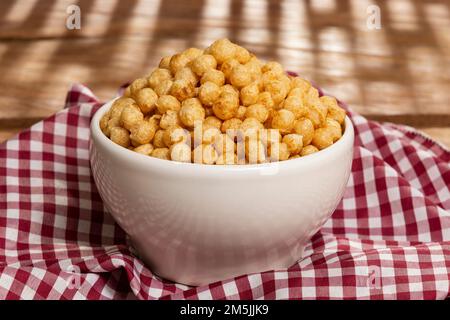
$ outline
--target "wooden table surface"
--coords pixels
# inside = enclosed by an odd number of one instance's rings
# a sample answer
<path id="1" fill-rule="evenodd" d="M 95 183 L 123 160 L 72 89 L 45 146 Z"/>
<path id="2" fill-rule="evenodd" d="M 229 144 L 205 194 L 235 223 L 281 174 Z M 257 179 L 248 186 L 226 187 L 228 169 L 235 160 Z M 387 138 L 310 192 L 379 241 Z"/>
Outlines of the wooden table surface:
<path id="1" fill-rule="evenodd" d="M 313 80 L 330 93 L 345 101 L 355 110 L 372 119 L 407 124 L 418 128 L 450 147 L 450 0 L 436 0 L 295 0 L 273 1 L 252 0 L 236 1 L 199 0 L 195 1 L 155 0 L 148 1 L 128 0 L 0 0 L 0 141 L 61 109 L 70 83 L 78 82 L 86 84 L 103 100 L 112 98 L 121 84 L 146 73 L 157 64 L 161 56 L 172 54 L 191 46 L 204 47 L 219 37 L 228 37 L 249 49 L 262 58 L 279 60 L 285 67 Z M 66 29 L 67 8 L 71 3 L 81 7 L 81 30 Z M 378 5 L 381 15 L 381 29 L 370 30 L 366 23 L 369 16 L 367 9 L 370 4 Z"/>

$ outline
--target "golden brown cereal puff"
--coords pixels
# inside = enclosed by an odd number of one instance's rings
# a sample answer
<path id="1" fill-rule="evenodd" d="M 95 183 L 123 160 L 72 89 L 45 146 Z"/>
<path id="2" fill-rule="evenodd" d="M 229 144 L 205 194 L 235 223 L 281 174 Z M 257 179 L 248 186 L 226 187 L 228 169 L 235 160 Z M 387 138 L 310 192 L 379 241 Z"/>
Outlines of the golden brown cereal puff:
<path id="1" fill-rule="evenodd" d="M 198 121 L 202 122 L 205 118 L 205 112 L 199 99 L 195 98 L 191 98 L 183 101 L 181 108 L 179 112 L 179 116 L 182 124 L 188 127 L 194 127 L 194 124 Z"/>
<path id="2" fill-rule="evenodd" d="M 237 110 L 239 106 L 239 96 L 235 93 L 226 91 L 221 93 L 219 97 L 214 103 L 212 108 L 215 116 L 222 120 L 227 120 L 233 118 L 236 114 Z"/>
<path id="3" fill-rule="evenodd" d="M 293 129 L 295 120 L 295 114 L 290 111 L 285 109 L 281 109 L 276 112 L 272 120 L 272 127 L 276 129 L 279 129 L 282 134 L 288 133 Z"/>
<path id="4" fill-rule="evenodd" d="M 307 118 L 301 118 L 295 122 L 294 127 L 294 132 L 302 136 L 303 138 L 303 145 L 306 146 L 310 144 L 313 138 L 314 134 L 314 126 L 311 120 Z"/>
<path id="5" fill-rule="evenodd" d="M 315 153 L 319 151 L 319 149 L 312 145 L 309 145 L 305 147 L 301 150 L 300 156 L 306 156 Z"/>
<path id="6" fill-rule="evenodd" d="M 226 39 L 218 39 L 205 49 L 192 47 L 161 59 L 158 66 L 146 76 L 137 78 L 126 89 L 122 97 L 114 101 L 110 109 L 104 114 L 99 123 L 101 131 L 113 142 L 136 153 L 167 160 L 213 165 L 229 165 L 283 161 L 306 156 L 320 151 L 339 141 L 344 133 L 346 112 L 333 97 L 323 95 L 307 80 L 299 76 L 290 76 L 278 61 L 263 62 L 245 48 Z"/>

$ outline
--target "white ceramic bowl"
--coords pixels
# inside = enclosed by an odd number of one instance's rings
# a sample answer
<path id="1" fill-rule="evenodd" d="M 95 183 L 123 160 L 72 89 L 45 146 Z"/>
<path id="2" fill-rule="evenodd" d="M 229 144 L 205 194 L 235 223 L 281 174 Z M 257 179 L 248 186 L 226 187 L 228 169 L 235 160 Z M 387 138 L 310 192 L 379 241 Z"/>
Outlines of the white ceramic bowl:
<path id="1" fill-rule="evenodd" d="M 354 135 L 352 122 L 347 117 L 345 131 L 341 139 L 327 149 L 305 157 L 287 161 L 253 165 L 215 166 L 167 161 L 138 154 L 114 144 L 100 130 L 99 121 L 111 105 L 111 101 L 98 110 L 91 123 L 90 161 L 94 179 L 106 207 L 129 236 L 135 248 L 152 271 L 164 278 L 189 285 L 199 285 L 250 273 L 287 268 L 301 258 L 305 243 L 315 234 L 333 212 L 341 199 L 351 171 Z"/>

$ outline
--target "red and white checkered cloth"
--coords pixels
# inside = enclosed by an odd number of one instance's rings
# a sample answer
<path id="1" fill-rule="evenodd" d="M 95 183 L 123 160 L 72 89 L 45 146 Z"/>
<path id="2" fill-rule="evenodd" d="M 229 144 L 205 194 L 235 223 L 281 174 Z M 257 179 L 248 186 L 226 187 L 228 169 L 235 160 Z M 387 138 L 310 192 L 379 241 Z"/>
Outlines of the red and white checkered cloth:
<path id="1" fill-rule="evenodd" d="M 153 275 L 132 252 L 127 245 L 125 234 L 105 211 L 90 172 L 88 156 L 89 125 L 91 117 L 101 104 L 89 89 L 76 84 L 68 94 L 67 108 L 0 145 L 0 299 L 161 299 L 290 299 L 294 298 L 315 299 L 445 299 L 450 293 L 450 151 L 411 128 L 390 124 L 379 124 L 350 112 L 356 131 L 356 142 L 352 172 L 343 201 L 319 233 L 314 236 L 307 247 L 302 260 L 288 269 L 241 276 L 237 278 L 195 288 L 168 282 Z"/>

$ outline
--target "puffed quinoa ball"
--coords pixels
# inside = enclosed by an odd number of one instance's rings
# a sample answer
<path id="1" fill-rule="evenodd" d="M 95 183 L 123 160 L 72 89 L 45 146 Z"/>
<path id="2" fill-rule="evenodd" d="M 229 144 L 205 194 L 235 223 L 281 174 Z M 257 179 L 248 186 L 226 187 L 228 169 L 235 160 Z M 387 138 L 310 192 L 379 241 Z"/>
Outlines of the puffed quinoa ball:
<path id="1" fill-rule="evenodd" d="M 154 149 L 153 145 L 151 144 L 144 144 L 139 146 L 135 148 L 134 147 L 134 151 L 141 154 L 149 156 L 150 155 Z"/>
<path id="2" fill-rule="evenodd" d="M 172 80 L 165 80 L 160 83 L 156 85 L 153 89 L 156 94 L 160 97 L 164 95 L 168 95 L 170 92 L 173 82 Z"/>
<path id="3" fill-rule="evenodd" d="M 222 85 L 221 92 L 222 94 L 226 94 L 227 93 L 235 95 L 238 97 L 239 97 L 239 90 L 232 86 L 233 85 L 227 84 L 223 86 Z"/>
<path id="4" fill-rule="evenodd" d="M 302 136 L 303 138 L 303 145 L 306 146 L 310 144 L 313 138 L 314 134 L 314 126 L 310 119 L 306 118 L 302 118 L 298 120 L 297 120 L 294 125 L 294 132 Z"/>
<path id="5" fill-rule="evenodd" d="M 228 129 L 229 130 L 236 130 L 240 129 L 243 121 L 237 118 L 232 118 L 223 122 L 221 128 L 220 128 L 223 133 L 226 133 Z"/>
<path id="6" fill-rule="evenodd" d="M 263 92 L 264 90 L 264 83 L 262 79 L 263 78 L 258 77 L 260 78 L 256 77 L 258 78 L 254 79 L 254 81 L 257 85 L 260 92 Z"/>
<path id="7" fill-rule="evenodd" d="M 312 144 L 320 150 L 324 149 L 328 147 L 333 144 L 333 135 L 332 131 L 327 128 L 317 128 L 319 129 L 315 130 L 312 142 Z"/>
<path id="8" fill-rule="evenodd" d="M 184 79 L 191 83 L 192 85 L 196 86 L 198 79 L 196 75 L 190 68 L 186 67 L 183 68 L 177 71 L 174 78 L 176 80 Z"/>
<path id="9" fill-rule="evenodd" d="M 170 156 L 171 160 L 181 162 L 191 162 L 191 147 L 184 143 L 175 143 L 177 144 L 173 144 L 170 148 Z"/>
<path id="10" fill-rule="evenodd" d="M 115 100 L 110 110 L 110 118 L 116 118 L 120 119 L 123 109 L 127 106 L 131 106 L 136 104 L 134 100 L 131 98 L 122 97 L 116 100 Z"/>
<path id="11" fill-rule="evenodd" d="M 282 75 L 284 74 L 284 69 L 280 63 L 274 61 L 270 61 L 263 65 L 262 70 L 263 73 L 272 72 L 275 74 Z"/>
<path id="12" fill-rule="evenodd" d="M 229 59 L 220 65 L 220 70 L 224 75 L 226 80 L 230 81 L 230 78 L 233 68 L 237 66 L 240 66 L 240 63 L 235 59 Z"/>
<path id="13" fill-rule="evenodd" d="M 282 134 L 289 133 L 293 128 L 295 120 L 295 116 L 291 111 L 284 109 L 282 109 L 277 111 L 273 117 L 272 122 L 272 127 L 276 129 L 279 129 Z"/>
<path id="14" fill-rule="evenodd" d="M 236 112 L 236 116 L 235 117 L 241 120 L 244 120 L 245 119 L 245 115 L 246 113 L 247 107 L 243 106 L 239 106 Z"/>
<path id="15" fill-rule="evenodd" d="M 192 47 L 187 49 L 182 53 L 186 56 L 187 56 L 190 61 L 191 61 L 202 55 L 203 55 L 203 50 L 196 48 Z"/>
<path id="16" fill-rule="evenodd" d="M 266 108 L 270 109 L 274 108 L 275 104 L 270 93 L 271 92 L 263 92 L 259 94 L 257 102 L 266 106 Z"/>
<path id="17" fill-rule="evenodd" d="M 295 97 L 295 98 L 303 101 L 304 95 L 305 92 L 302 89 L 298 88 L 294 88 L 290 90 L 288 94 L 288 97 Z"/>
<path id="18" fill-rule="evenodd" d="M 311 87 L 311 85 L 309 81 L 305 79 L 303 79 L 299 77 L 295 77 L 291 79 L 291 90 L 295 89 L 296 88 L 300 89 L 303 92 L 308 92 L 308 91 Z"/>
<path id="19" fill-rule="evenodd" d="M 240 128 L 244 134 L 246 134 L 250 131 L 248 130 L 254 130 L 258 131 L 259 130 L 264 129 L 264 127 L 262 123 L 258 120 L 255 118 L 248 117 L 250 118 L 246 118 L 241 124 Z"/>
<path id="20" fill-rule="evenodd" d="M 319 113 L 320 113 L 322 118 L 321 118 L 323 122 L 322 121 L 322 125 L 325 125 L 325 121 L 328 113 L 328 107 L 322 103 L 321 103 L 319 99 L 319 101 L 315 106 L 315 107 Z"/>
<path id="21" fill-rule="evenodd" d="M 280 130 L 272 129 L 266 129 L 261 131 L 260 132 L 260 139 L 263 143 L 264 144 L 269 147 L 273 144 L 277 144 L 281 142 L 282 136 L 279 131 Z"/>
<path id="22" fill-rule="evenodd" d="M 215 137 L 214 143 L 213 144 L 215 148 L 219 155 L 226 154 L 227 154 L 234 157 L 234 154 L 236 146 L 233 139 L 229 138 L 231 137 L 224 133 Z"/>
<path id="23" fill-rule="evenodd" d="M 194 127 L 195 122 L 198 121 L 202 122 L 205 118 L 205 112 L 199 99 L 195 98 L 191 98 L 183 101 L 181 108 L 179 112 L 179 116 L 182 124 L 188 127 Z"/>
<path id="24" fill-rule="evenodd" d="M 161 68 L 158 68 L 153 71 L 147 79 L 149 87 L 154 89 L 158 84 L 165 80 L 171 80 L 172 78 L 171 72 L 169 70 Z"/>
<path id="25" fill-rule="evenodd" d="M 123 95 L 123 97 L 131 98 L 132 94 L 131 93 L 131 89 L 129 85 L 127 88 L 125 88 Z"/>
<path id="26" fill-rule="evenodd" d="M 220 87 L 224 85 L 225 83 L 225 76 L 223 72 L 222 71 L 211 68 L 204 72 L 202 77 L 200 81 L 202 85 L 203 84 L 207 82 L 212 82 L 219 86 Z"/>
<path id="27" fill-rule="evenodd" d="M 145 114 L 151 112 L 156 106 L 156 102 L 158 98 L 158 95 L 150 88 L 143 88 L 135 94 L 135 98 L 138 105 L 141 111 Z"/>
<path id="28" fill-rule="evenodd" d="M 169 110 L 168 111 L 162 115 L 162 116 L 159 124 L 161 128 L 166 129 L 172 126 L 176 126 L 180 124 L 180 120 L 177 111 Z"/>
<path id="29" fill-rule="evenodd" d="M 107 125 L 107 132 L 110 132 L 110 129 L 114 127 L 119 127 L 121 126 L 120 119 L 121 118 L 110 118 Z"/>
<path id="30" fill-rule="evenodd" d="M 202 103 L 203 104 L 207 106 L 212 106 L 214 103 L 219 97 L 221 93 L 221 91 L 220 87 L 216 84 L 212 82 L 206 82 L 200 86 L 199 90 L 198 97 Z"/>
<path id="31" fill-rule="evenodd" d="M 130 146 L 130 136 L 128 130 L 125 129 L 121 127 L 114 127 L 110 129 L 110 139 L 115 143 L 121 146 L 126 148 Z"/>
<path id="32" fill-rule="evenodd" d="M 312 145 L 307 145 L 309 146 L 304 147 L 301 152 L 300 155 L 301 157 L 305 156 L 315 153 L 319 151 L 320 150 L 316 148 L 316 147 Z"/>
<path id="33" fill-rule="evenodd" d="M 271 81 L 266 84 L 265 87 L 266 91 L 270 93 L 273 100 L 275 104 L 278 104 L 283 101 L 286 97 L 289 89 L 286 85 L 286 84 L 279 80 L 274 80 L 276 81 Z"/>
<path id="34" fill-rule="evenodd" d="M 170 68 L 170 64 L 171 56 L 166 56 L 161 59 L 159 64 L 159 68 L 169 69 Z"/>
<path id="35" fill-rule="evenodd" d="M 235 57 L 236 50 L 236 46 L 227 39 L 219 39 L 212 44 L 209 49 L 210 53 L 214 56 L 218 63 L 220 64 L 226 61 Z"/>
<path id="36" fill-rule="evenodd" d="M 148 83 L 147 79 L 143 78 L 139 78 L 135 80 L 134 80 L 129 87 L 130 89 L 130 94 L 131 96 L 135 95 L 138 91 L 146 87 L 147 87 Z"/>
<path id="37" fill-rule="evenodd" d="M 236 45 L 235 48 L 235 58 L 239 63 L 244 64 L 245 64 L 250 61 L 251 57 L 251 55 L 248 50 L 243 47 Z"/>
<path id="38" fill-rule="evenodd" d="M 104 114 L 102 118 L 100 120 L 99 125 L 101 130 L 105 135 L 109 137 L 110 131 L 108 125 L 110 118 L 110 113 L 108 110 L 108 112 Z"/>
<path id="39" fill-rule="evenodd" d="M 240 88 L 244 87 L 248 85 L 252 82 L 252 77 L 247 68 L 243 65 L 238 64 L 231 70 L 230 77 L 230 81 L 232 85 L 238 88 Z"/>
<path id="40" fill-rule="evenodd" d="M 319 99 L 319 95 L 320 97 L 318 90 L 314 87 L 311 86 L 307 91 L 305 94 L 305 98 L 307 98 L 311 99 L 315 101 L 315 100 Z"/>
<path id="41" fill-rule="evenodd" d="M 280 143 L 279 146 L 280 157 L 280 161 L 284 161 L 289 159 L 290 154 L 289 149 L 286 143 Z"/>
<path id="42" fill-rule="evenodd" d="M 335 142 L 341 138 L 342 134 L 342 130 L 341 126 L 337 120 L 331 118 L 327 118 L 325 128 L 328 128 L 332 134 L 333 142 Z"/>
<path id="43" fill-rule="evenodd" d="M 290 155 L 289 149 L 286 143 L 282 142 L 280 143 L 276 143 L 271 145 L 269 149 L 270 159 L 272 162 L 288 160 Z"/>
<path id="44" fill-rule="evenodd" d="M 212 108 L 215 116 L 222 120 L 227 120 L 233 118 L 236 114 L 237 110 L 239 106 L 239 98 L 238 94 L 228 91 L 223 90 L 219 97 L 214 103 Z"/>
<path id="45" fill-rule="evenodd" d="M 141 145 L 141 144 L 136 141 L 137 140 L 131 140 L 130 138 L 130 143 L 131 145 L 127 148 L 130 150 L 134 150 L 134 148 L 135 148 Z"/>
<path id="46" fill-rule="evenodd" d="M 208 71 L 211 69 L 215 69 L 217 66 L 217 62 L 215 58 L 211 55 L 207 54 L 197 57 L 194 61 L 193 59 L 191 66 L 192 70 L 196 75 L 201 77 L 202 76 Z"/>
<path id="47" fill-rule="evenodd" d="M 269 112 L 265 106 L 261 104 L 254 104 L 249 106 L 248 105 L 245 116 L 248 118 L 254 118 L 258 120 L 259 122 L 264 123 L 267 119 L 269 115 Z"/>
<path id="48" fill-rule="evenodd" d="M 180 110 L 181 106 L 181 104 L 174 96 L 170 95 L 163 95 L 158 98 L 158 99 L 156 103 L 156 106 L 159 112 L 159 113 L 163 114 L 169 110 L 178 111 Z"/>
<path id="49" fill-rule="evenodd" d="M 254 56 L 252 56 L 248 62 L 245 65 L 251 74 L 254 81 L 255 80 L 259 78 L 257 77 L 260 77 L 262 73 L 262 69 L 263 63 L 260 61 Z"/>
<path id="50" fill-rule="evenodd" d="M 161 129 L 159 130 L 157 130 L 154 136 L 153 141 L 153 146 L 157 148 L 162 148 L 166 147 L 166 145 L 164 141 L 164 138 L 165 130 Z"/>
<path id="51" fill-rule="evenodd" d="M 187 99 L 191 98 L 195 96 L 195 88 L 193 84 L 187 80 L 185 79 L 178 79 L 180 80 L 175 80 L 172 85 L 170 92 L 170 94 L 176 98 L 180 101 L 183 101 Z"/>
<path id="52" fill-rule="evenodd" d="M 275 61 L 263 62 L 246 49 L 225 39 L 219 39 L 205 49 L 191 48 L 161 59 L 158 67 L 145 77 L 136 79 L 126 89 L 122 97 L 115 100 L 110 109 L 104 114 L 99 123 L 101 131 L 113 142 L 130 150 L 144 155 L 180 162 L 223 165 L 258 163 L 294 159 L 314 153 L 330 146 L 342 137 L 345 123 L 346 112 L 333 97 L 319 95 L 318 89 L 314 88 L 308 80 L 287 74 L 282 65 Z"/>
<path id="53" fill-rule="evenodd" d="M 296 119 L 300 119 L 299 118 L 307 115 L 308 114 L 308 110 L 303 104 L 303 100 L 293 96 L 289 96 L 291 97 L 287 97 L 283 104 L 283 108 L 290 111 L 294 113 Z"/>
<path id="54" fill-rule="evenodd" d="M 244 106 L 248 106 L 257 103 L 259 95 L 259 91 L 258 84 L 255 82 L 252 83 L 242 88 L 240 92 L 240 98 L 241 102 Z"/>
<path id="55" fill-rule="evenodd" d="M 165 160 L 170 160 L 170 152 L 168 148 L 162 147 L 164 148 L 156 148 L 152 151 L 151 156 L 157 158 Z"/>
<path id="56" fill-rule="evenodd" d="M 148 121 L 142 120 L 140 122 L 133 126 L 130 130 L 130 138 L 132 142 L 134 142 L 139 145 L 148 144 L 153 138 L 155 134 L 155 129 Z"/>
<path id="57" fill-rule="evenodd" d="M 210 165 L 214 164 L 217 159 L 218 159 L 218 154 L 213 145 L 209 144 L 202 144 L 198 146 L 192 151 L 192 157 L 194 162 L 197 163 L 209 164 Z"/>
<path id="58" fill-rule="evenodd" d="M 220 130 L 222 125 L 222 121 L 216 117 L 214 116 L 207 116 L 204 121 L 203 124 L 204 126 L 213 127 L 214 127 Z"/>
<path id="59" fill-rule="evenodd" d="M 120 121 L 124 128 L 129 130 L 134 126 L 141 122 L 144 118 L 143 114 L 138 107 L 136 107 L 133 105 L 127 105 L 123 110 L 121 114 Z"/>
<path id="60" fill-rule="evenodd" d="M 286 87 L 287 93 L 289 93 L 291 89 L 290 88 L 290 82 L 291 84 L 290 76 L 286 75 L 287 74 L 283 74 L 279 77 L 278 81 L 279 79 Z"/>
<path id="61" fill-rule="evenodd" d="M 159 128 L 159 124 L 161 117 L 161 115 L 156 114 L 149 117 L 147 117 L 147 120 L 151 126 L 155 129 L 155 133 Z"/>
<path id="62" fill-rule="evenodd" d="M 221 135 L 221 131 L 218 128 L 214 127 L 203 127 L 202 142 L 204 144 L 211 144 L 215 142 L 217 136 Z"/>
<path id="63" fill-rule="evenodd" d="M 276 81 L 280 81 L 280 74 L 277 73 L 273 71 L 268 71 L 264 73 L 263 73 L 260 80 L 260 85 L 263 87 L 270 83 L 271 82 Z"/>
<path id="64" fill-rule="evenodd" d="M 190 135 L 189 131 L 177 125 L 174 125 L 164 130 L 163 138 L 163 142 L 165 146 L 170 146 L 176 143 L 189 143 L 190 139 Z"/>
<path id="65" fill-rule="evenodd" d="M 323 96 L 319 99 L 324 105 L 328 107 L 328 112 L 327 116 L 335 120 L 340 124 L 344 124 L 346 114 L 344 109 L 340 107 L 339 106 L 335 98 L 327 96 Z"/>
<path id="66" fill-rule="evenodd" d="M 262 68 L 264 65 L 264 63 L 255 56 L 257 55 L 251 54 L 250 55 L 250 60 L 246 63 L 247 67 L 249 65 L 253 65 L 259 69 L 259 73 L 262 73 Z"/>
<path id="67" fill-rule="evenodd" d="M 306 117 L 311 120 L 314 125 L 315 129 L 319 128 L 324 125 L 325 121 L 325 117 L 321 112 L 319 108 L 313 105 L 308 107 Z"/>
<path id="68" fill-rule="evenodd" d="M 186 66 L 190 61 L 189 57 L 182 53 L 179 53 L 172 56 L 169 64 L 169 68 L 172 75 L 175 75 L 177 72 L 178 71 Z"/>
<path id="69" fill-rule="evenodd" d="M 328 108 L 328 112 L 327 116 L 335 120 L 342 125 L 343 125 L 345 121 L 346 113 L 344 109 L 338 106 L 331 106 L 329 107 Z"/>
<path id="70" fill-rule="evenodd" d="M 266 158 L 266 153 L 265 155 L 266 147 L 259 139 L 251 137 L 245 140 L 245 150 L 246 158 L 250 164 L 261 163 L 265 162 Z"/>
<path id="71" fill-rule="evenodd" d="M 283 137 L 282 142 L 286 144 L 291 155 L 296 155 L 300 153 L 303 147 L 303 143 L 302 136 L 298 134 L 288 134 Z"/>

